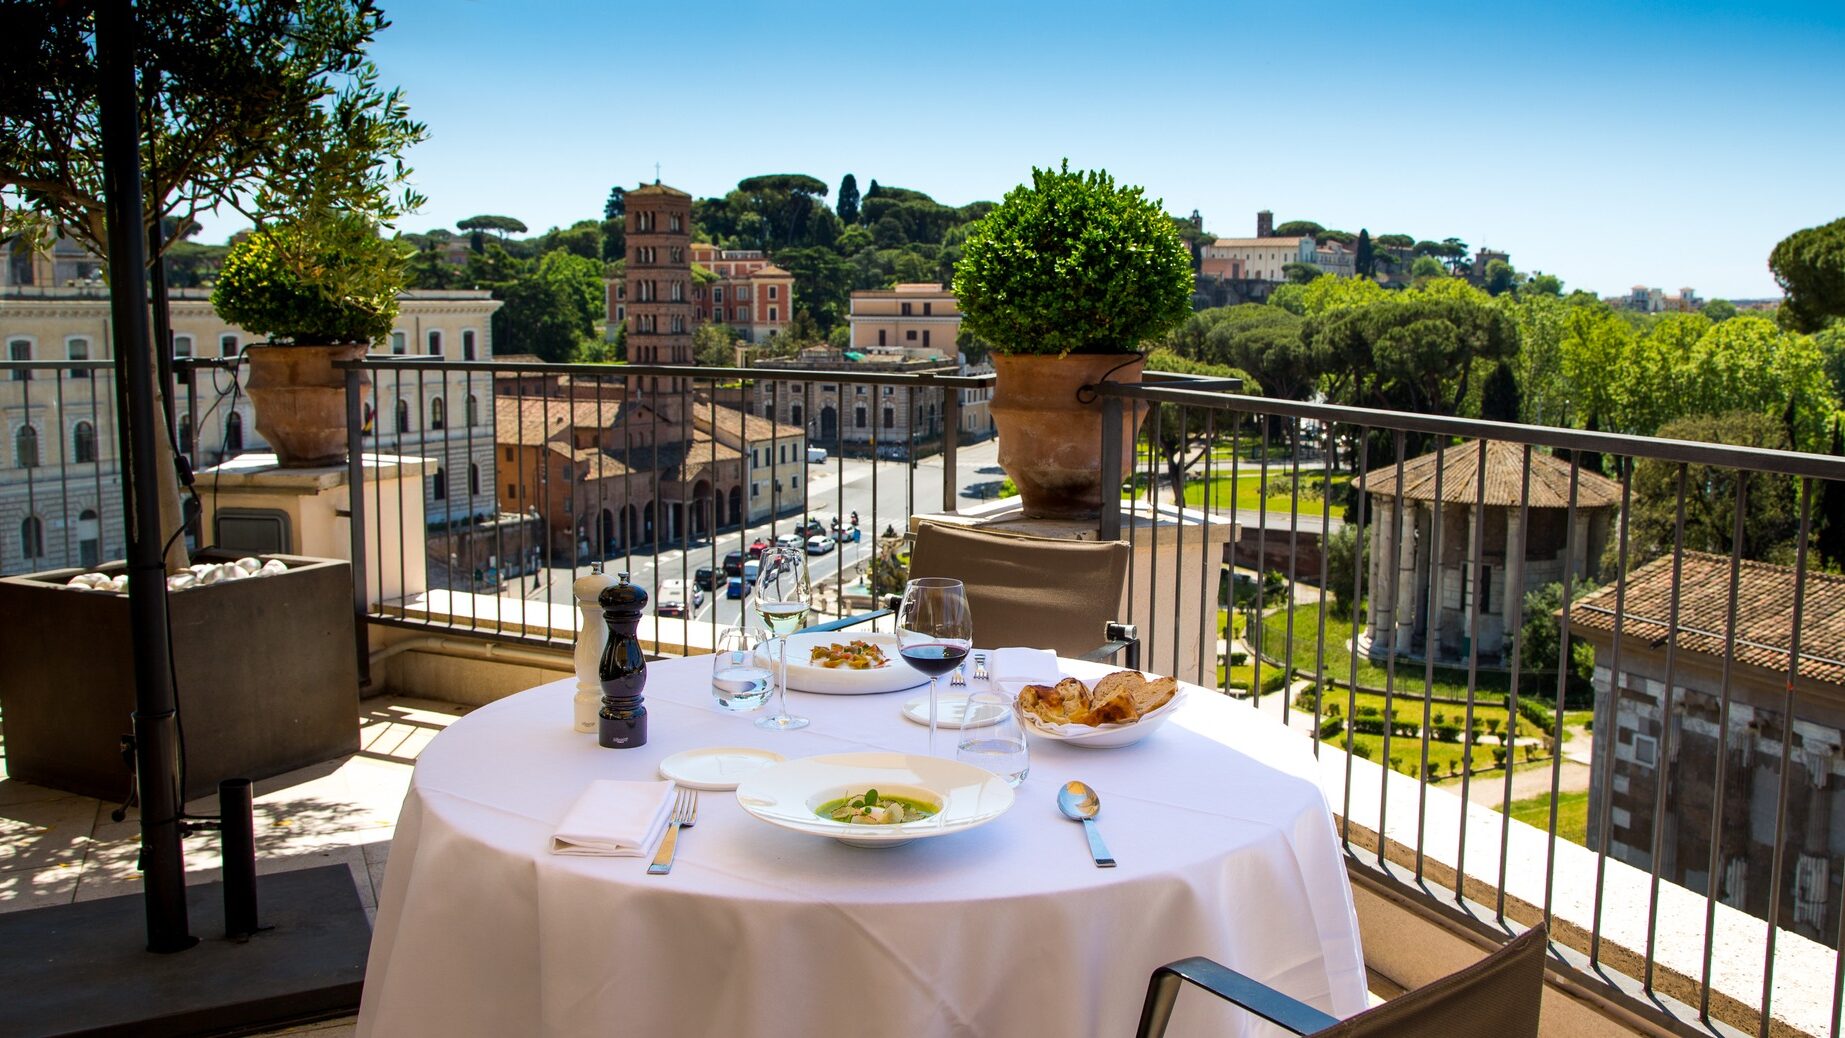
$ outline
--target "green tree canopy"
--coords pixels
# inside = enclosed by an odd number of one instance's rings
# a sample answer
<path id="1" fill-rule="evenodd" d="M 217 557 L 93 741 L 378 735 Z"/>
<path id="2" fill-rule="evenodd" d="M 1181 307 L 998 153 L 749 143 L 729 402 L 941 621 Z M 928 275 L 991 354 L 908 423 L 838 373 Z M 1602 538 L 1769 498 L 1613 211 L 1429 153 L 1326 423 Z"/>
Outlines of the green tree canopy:
<path id="1" fill-rule="evenodd" d="M 1374 245 L 1366 229 L 1362 228 L 1356 240 L 1355 251 L 1355 273 L 1359 276 L 1368 278 L 1375 276 L 1376 256 Z"/>
<path id="2" fill-rule="evenodd" d="M 384 89 L 365 50 L 389 23 L 371 0 L 148 0 L 138 6 L 138 53 L 144 68 L 160 70 L 158 83 L 143 74 L 139 89 L 148 115 L 139 123 L 146 224 L 171 216 L 189 224 L 201 212 L 224 206 L 259 222 L 307 209 L 312 199 L 383 225 L 420 206 L 422 198 L 408 189 L 403 154 L 427 134 L 411 117 L 400 91 Z M 108 256 L 92 6 L 80 4 L 13 3 L 6 10 L 6 31 L 0 33 L 0 127 L 0 224 L 13 224 L 6 211 L 20 207 L 42 218 L 43 228 L 61 227 L 97 255 Z"/>
<path id="3" fill-rule="evenodd" d="M 1375 244 L 1380 247 L 1398 249 L 1412 249 L 1416 243 L 1414 237 L 1404 234 L 1384 234 L 1377 236 L 1374 240 Z"/>
<path id="4" fill-rule="evenodd" d="M 1745 483 L 1743 557 L 1753 560 L 1791 562 L 1798 530 L 1797 482 L 1791 478 L 1712 465 L 1692 465 L 1686 469 L 1684 549 L 1729 555 L 1732 547 L 1738 479 Z M 1629 570 L 1673 551 L 1679 486 L 1678 463 L 1641 459 L 1632 474 L 1632 514 L 1629 520 Z M 1787 432 L 1778 420 L 1753 410 L 1688 416 L 1668 423 L 1658 430 L 1660 437 L 1772 449 L 1788 448 Z M 1618 544 L 1610 543 L 1603 567 L 1612 573 L 1618 558 Z"/>
<path id="5" fill-rule="evenodd" d="M 528 229 L 523 222 L 509 216 L 488 214 L 481 214 L 458 221 L 456 225 L 458 229 L 465 231 L 493 231 L 503 239 L 508 233 L 521 234 L 527 233 Z"/>
<path id="6" fill-rule="evenodd" d="M 1321 224 L 1308 220 L 1295 220 L 1282 223 L 1274 227 L 1273 234 L 1277 237 L 1312 237 L 1322 233 L 1325 229 Z"/>
<path id="7" fill-rule="evenodd" d="M 858 223 L 860 202 L 860 194 L 854 174 L 848 173 L 842 178 L 836 201 L 836 212 L 840 220 L 846 224 Z"/>
<path id="8" fill-rule="evenodd" d="M 1288 281 L 1297 284 L 1305 284 L 1323 276 L 1325 272 L 1319 267 L 1313 263 L 1291 262 L 1283 265 L 1283 273 Z"/>
<path id="9" fill-rule="evenodd" d="M 1787 296 L 1779 312 L 1781 325 L 1796 331 L 1816 331 L 1845 314 L 1845 217 L 1824 225 L 1796 232 L 1777 244 L 1769 257 L 1769 267 Z"/>

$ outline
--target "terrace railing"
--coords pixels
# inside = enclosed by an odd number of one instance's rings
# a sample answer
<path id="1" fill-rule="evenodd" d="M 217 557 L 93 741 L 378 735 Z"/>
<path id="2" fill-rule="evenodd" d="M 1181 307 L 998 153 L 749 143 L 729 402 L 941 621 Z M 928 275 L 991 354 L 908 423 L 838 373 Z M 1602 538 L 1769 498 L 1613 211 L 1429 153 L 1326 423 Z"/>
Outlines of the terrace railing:
<path id="1" fill-rule="evenodd" d="M 991 375 L 624 365 L 529 364 L 373 356 L 346 366 L 352 480 L 369 490 L 353 496 L 353 551 L 366 580 L 360 605 L 369 621 L 551 645 L 574 637 L 578 614 L 569 588 L 594 565 L 631 575 L 657 599 L 647 622 L 661 652 L 698 652 L 712 644 L 720 627 L 735 623 L 743 602 L 727 598 L 727 578 L 747 561 L 752 542 L 833 535 L 840 543 L 812 557 L 823 616 L 842 616 L 901 588 L 898 541 L 916 511 L 956 510 L 960 498 L 958 453 L 968 441 L 990 437 L 988 426 L 966 427 L 962 397 L 989 389 Z M 392 471 L 392 457 L 430 458 L 419 496 L 414 482 L 396 479 L 380 492 L 377 473 Z M 657 608 L 667 580 L 686 588 L 683 617 Z M 415 601 L 387 590 L 419 587 Z M 826 460 L 809 462 L 808 447 L 824 449 Z M 426 543 L 423 560 L 401 546 Z"/>
<path id="2" fill-rule="evenodd" d="M 1313 742 L 1354 876 L 1453 924 L 1490 937 L 1548 922 L 1560 976 L 1632 1017 L 1673 1033 L 1839 1033 L 1845 820 L 1838 732 L 1845 727 L 1845 664 L 1832 628 L 1845 613 L 1815 543 L 1845 478 L 1845 460 L 1814 455 L 1273 400 L 1158 384 L 1098 387 L 1105 408 L 1142 414 L 1143 439 L 1130 457 L 1104 443 L 1104 461 L 1124 490 L 1107 498 L 1099 533 L 1135 544 L 1127 617 L 1139 623 L 1151 669 L 1183 673 L 1270 712 Z M 974 508 L 963 451 L 991 428 L 982 421 L 991 375 L 537 364 L 374 357 L 346 367 L 357 609 L 364 622 L 552 645 L 574 636 L 571 584 L 594 564 L 634 574 L 651 592 L 713 572 L 704 605 L 651 620 L 662 651 L 699 652 L 742 604 L 723 597 L 727 556 L 793 533 L 810 516 L 861 535 L 815 558 L 823 616 L 851 613 L 900 588 L 896 554 L 912 514 Z M 0 362 L 10 421 L 0 492 L 0 567 L 10 573 L 119 556 L 120 521 L 111 361 Z M 178 362 L 179 446 L 202 468 L 258 444 L 231 360 Z M 1526 595 L 1541 584 L 1607 579 L 1593 599 L 1558 598 L 1555 625 L 1594 642 L 1592 677 L 1583 688 L 1570 637 L 1551 637 L 1541 667 L 1528 659 Z M 1587 767 L 1586 822 L 1570 833 L 1571 792 Z M 811 464 L 795 445 L 826 448 L 826 462 Z M 1774 558 L 1759 561 L 1766 527 Z"/>
<path id="3" fill-rule="evenodd" d="M 1104 464 L 1128 489 L 1106 503 L 1101 536 L 1180 538 L 1235 515 L 1237 563 L 1252 573 L 1217 581 L 1221 558 L 1167 552 L 1171 570 L 1129 584 L 1214 596 L 1196 661 L 1180 659 L 1181 631 L 1143 628 L 1158 668 L 1194 667 L 1313 739 L 1354 874 L 1478 934 L 1504 936 L 1541 922 L 1550 926 L 1557 970 L 1576 987 L 1673 1033 L 1838 1033 L 1845 976 L 1840 888 L 1845 840 L 1845 773 L 1839 754 L 1845 692 L 1845 580 L 1820 570 L 1820 506 L 1845 490 L 1845 458 L 1285 401 L 1164 386 L 1100 386 L 1107 413 L 1143 415 L 1143 444 L 1133 459 L 1105 444 Z M 1558 594 L 1541 661 L 1526 592 L 1606 582 L 1589 598 Z M 1586 831 L 1564 839 L 1564 804 L 1587 799 Z M 1585 653 L 1555 629 L 1580 635 L 1595 651 L 1591 681 L 1575 677 Z M 1239 660 L 1235 615 L 1247 616 L 1247 661 Z M 1177 450 L 1190 464 L 1163 464 Z"/>

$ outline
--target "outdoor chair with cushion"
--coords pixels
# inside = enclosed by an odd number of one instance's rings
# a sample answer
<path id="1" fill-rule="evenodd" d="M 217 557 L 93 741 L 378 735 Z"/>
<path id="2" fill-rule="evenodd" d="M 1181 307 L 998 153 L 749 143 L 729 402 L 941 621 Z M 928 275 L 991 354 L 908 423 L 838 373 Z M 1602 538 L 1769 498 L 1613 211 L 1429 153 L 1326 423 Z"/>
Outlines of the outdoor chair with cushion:
<path id="1" fill-rule="evenodd" d="M 1065 657 L 1107 662 L 1122 653 L 1126 667 L 1139 667 L 1140 643 L 1134 626 L 1116 622 L 1125 591 L 1130 547 L 1121 541 L 1080 541 L 977 530 L 951 524 L 922 523 L 915 533 L 910 565 L 910 577 L 944 577 L 962 580 L 973 619 L 975 644 L 984 647 L 1027 646 L 1049 649 Z M 831 631 L 849 628 L 891 614 L 888 608 L 809 627 L 807 631 Z"/>
<path id="2" fill-rule="evenodd" d="M 1536 1038 L 1547 948 L 1546 931 L 1540 926 L 1524 932 L 1476 964 L 1341 1021 L 1203 957 L 1192 957 L 1161 966 L 1151 977 L 1137 1035 L 1142 1038 L 1163 1036 L 1183 982 L 1190 982 L 1293 1033 L 1328 1038 L 1416 1038 Z"/>

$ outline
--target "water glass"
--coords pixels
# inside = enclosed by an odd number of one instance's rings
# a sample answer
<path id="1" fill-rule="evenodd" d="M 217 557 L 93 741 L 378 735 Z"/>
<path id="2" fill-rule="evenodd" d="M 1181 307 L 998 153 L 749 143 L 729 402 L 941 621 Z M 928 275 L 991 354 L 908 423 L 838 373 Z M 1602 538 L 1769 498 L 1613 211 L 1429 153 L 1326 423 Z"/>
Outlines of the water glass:
<path id="1" fill-rule="evenodd" d="M 980 767 L 1001 777 L 1012 787 L 1018 787 L 1029 772 L 1029 756 L 1025 733 L 1013 711 L 1010 696 L 994 692 L 978 692 L 969 696 L 957 747 L 957 759 Z"/>
<path id="2" fill-rule="evenodd" d="M 771 669 L 757 655 L 760 642 L 757 633 L 752 628 L 732 626 L 720 630 L 714 648 L 712 670 L 712 693 L 718 705 L 725 710 L 741 713 L 757 710 L 768 702 L 773 690 Z"/>

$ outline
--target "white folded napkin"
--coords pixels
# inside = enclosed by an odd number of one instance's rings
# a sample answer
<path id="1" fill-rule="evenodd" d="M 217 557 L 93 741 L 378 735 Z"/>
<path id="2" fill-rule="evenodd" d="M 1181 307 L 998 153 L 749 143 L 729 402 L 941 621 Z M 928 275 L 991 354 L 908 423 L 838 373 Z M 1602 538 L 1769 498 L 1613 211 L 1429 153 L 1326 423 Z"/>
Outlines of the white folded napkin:
<path id="1" fill-rule="evenodd" d="M 554 832 L 551 851 L 556 854 L 615 856 L 644 856 L 657 840 L 668 818 L 674 783 L 666 781 L 631 781 L 599 780 L 591 783 L 578 798 Z"/>
<path id="2" fill-rule="evenodd" d="M 1057 657 L 1053 651 L 1024 647 L 999 648 L 994 652 L 990 666 L 990 673 L 994 686 L 1015 692 L 1027 684 L 1055 684 L 1060 678 Z"/>

